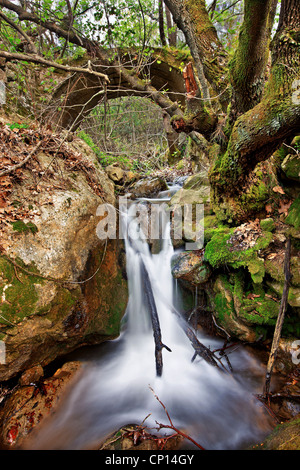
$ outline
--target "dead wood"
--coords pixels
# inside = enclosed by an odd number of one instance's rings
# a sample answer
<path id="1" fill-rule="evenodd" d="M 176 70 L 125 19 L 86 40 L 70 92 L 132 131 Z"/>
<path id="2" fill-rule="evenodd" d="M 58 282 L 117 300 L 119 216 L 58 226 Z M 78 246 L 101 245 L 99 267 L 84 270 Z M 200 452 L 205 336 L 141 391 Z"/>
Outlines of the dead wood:
<path id="1" fill-rule="evenodd" d="M 184 433 L 174 426 L 174 425 L 168 411 L 163 403 L 155 393 L 151 386 L 149 386 L 150 389 L 154 395 L 157 401 L 160 403 L 164 410 L 168 418 L 170 424 L 169 425 L 156 422 L 157 425 L 159 426 L 158 429 L 159 430 L 164 428 L 171 429 L 181 436 L 189 440 L 199 448 L 202 450 L 206 449 L 203 447 L 192 438 L 188 435 Z"/>
<path id="2" fill-rule="evenodd" d="M 171 352 L 171 349 L 162 342 L 160 325 L 157 310 L 149 276 L 141 256 L 140 257 L 140 264 L 141 268 L 142 280 L 146 302 L 148 306 L 151 317 L 155 347 L 156 370 L 157 376 L 161 376 L 163 367 L 162 353 L 162 349 L 165 348 Z"/>
<path id="3" fill-rule="evenodd" d="M 266 377 L 264 389 L 264 396 L 267 398 L 269 394 L 271 378 L 274 365 L 277 354 L 281 333 L 282 328 L 286 311 L 290 280 L 291 275 L 290 272 L 290 262 L 291 240 L 287 239 L 286 250 L 284 264 L 284 276 L 285 278 L 283 292 L 279 311 L 275 328 L 273 338 L 271 349 L 267 366 Z"/>

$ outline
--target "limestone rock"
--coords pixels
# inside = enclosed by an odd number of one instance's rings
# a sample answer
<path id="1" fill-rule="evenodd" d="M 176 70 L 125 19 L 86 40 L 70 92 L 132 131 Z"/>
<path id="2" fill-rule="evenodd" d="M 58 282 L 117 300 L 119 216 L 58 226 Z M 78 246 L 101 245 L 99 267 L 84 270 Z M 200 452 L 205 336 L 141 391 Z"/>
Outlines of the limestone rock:
<path id="1" fill-rule="evenodd" d="M 203 255 L 197 251 L 193 252 L 182 252 L 174 255 L 171 262 L 172 266 L 172 274 L 175 279 L 179 279 L 184 281 L 193 287 L 200 284 L 207 282 L 210 277 L 211 273 L 211 269 L 209 265 L 204 262 Z"/>
<path id="2" fill-rule="evenodd" d="M 24 227 L 30 222 L 35 230 L 16 231 L 14 225 L 7 224 L 1 240 L 5 248 L 0 257 L 0 339 L 5 346 L 5 363 L 0 363 L 0 380 L 6 380 L 38 364 L 45 366 L 57 357 L 70 351 L 83 344 L 94 344 L 118 335 L 120 320 L 125 311 L 127 302 L 127 283 L 123 277 L 119 261 L 120 246 L 113 239 L 107 243 L 97 237 L 96 229 L 99 219 L 96 214 L 98 206 L 104 203 L 115 205 L 114 186 L 100 166 L 88 145 L 75 138 L 70 145 L 70 158 L 57 159 L 55 172 L 51 166 L 52 156 L 41 152 L 32 163 L 33 167 L 23 169 L 25 177 L 21 183 L 16 182 L 12 188 L 11 201 L 26 201 L 28 218 L 19 220 Z M 44 175 L 37 187 L 33 190 L 35 178 L 34 168 Z M 101 298 L 90 289 L 90 284 L 96 290 L 100 284 Z"/>
<path id="3" fill-rule="evenodd" d="M 185 204 L 204 204 L 210 201 L 210 186 L 203 186 L 198 189 L 185 189 L 183 188 L 176 192 L 174 196 L 170 199 L 170 206 L 173 207 L 177 205 L 183 206 Z"/>
<path id="4" fill-rule="evenodd" d="M 141 197 L 153 197 L 157 195 L 161 191 L 167 190 L 168 188 L 166 183 L 164 179 L 158 177 L 154 178 L 149 177 L 142 179 L 135 183 L 133 185 L 130 189 L 130 191 L 134 197 L 138 198 Z"/>

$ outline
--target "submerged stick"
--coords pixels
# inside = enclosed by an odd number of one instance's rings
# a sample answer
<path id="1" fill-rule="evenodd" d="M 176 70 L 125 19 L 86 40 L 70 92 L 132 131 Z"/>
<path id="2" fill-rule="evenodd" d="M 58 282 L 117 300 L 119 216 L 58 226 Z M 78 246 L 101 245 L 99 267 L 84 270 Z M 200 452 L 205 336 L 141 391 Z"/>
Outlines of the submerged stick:
<path id="1" fill-rule="evenodd" d="M 290 277 L 290 259 L 291 241 L 289 238 L 287 241 L 285 257 L 284 262 L 284 274 L 285 278 L 283 292 L 279 311 L 275 328 L 273 338 L 271 349 L 267 366 L 266 379 L 264 389 L 264 394 L 266 398 L 269 395 L 270 385 L 273 368 L 277 354 L 280 338 L 286 310 L 287 306 L 287 302 L 289 289 Z"/>
<path id="2" fill-rule="evenodd" d="M 161 332 L 157 310 L 155 301 L 148 273 L 144 263 L 140 255 L 140 261 L 141 271 L 145 297 L 147 302 L 151 317 L 155 347 L 156 370 L 157 376 L 161 376 L 163 367 L 162 354 L 162 349 L 165 348 L 171 352 L 171 349 L 162 342 L 161 336 Z"/>

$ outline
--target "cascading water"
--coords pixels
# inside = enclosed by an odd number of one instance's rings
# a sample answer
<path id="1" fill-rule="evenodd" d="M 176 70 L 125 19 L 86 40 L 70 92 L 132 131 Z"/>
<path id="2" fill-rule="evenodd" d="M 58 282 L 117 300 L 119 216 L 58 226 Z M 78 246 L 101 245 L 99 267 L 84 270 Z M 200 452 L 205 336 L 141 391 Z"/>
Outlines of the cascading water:
<path id="1" fill-rule="evenodd" d="M 156 421 L 169 424 L 165 412 L 155 397 L 150 387 L 164 404 L 175 425 L 207 449 L 238 449 L 256 443 L 272 429 L 265 411 L 252 394 L 260 391 L 263 370 L 256 359 L 244 349 L 240 348 L 230 356 L 235 373 L 234 378 L 199 358 L 191 362 L 194 351 L 174 312 L 174 285 L 170 265 L 174 250 L 169 235 L 169 223 L 165 225 L 161 248 L 159 254 L 152 254 L 146 241 L 136 238 L 137 226 L 131 214 L 132 207 L 124 214 L 125 232 L 129 234 L 125 239 L 129 298 L 121 335 L 118 339 L 93 349 L 101 358 L 90 357 L 86 362 L 84 373 L 56 413 L 39 431 L 30 444 L 33 449 L 91 449 L 101 442 L 108 434 L 129 423 L 141 423 L 150 414 L 144 424 L 149 428 L 157 427 Z M 140 267 L 141 258 L 147 270 L 158 314 L 163 343 L 172 350 L 162 349 L 163 371 L 161 377 L 156 374 L 153 333 L 150 315 L 145 302 Z M 214 348 L 220 347 L 222 341 L 202 335 L 201 342 Z M 183 448 L 197 448 L 187 441 Z M 161 194 L 163 199 L 168 194 Z"/>

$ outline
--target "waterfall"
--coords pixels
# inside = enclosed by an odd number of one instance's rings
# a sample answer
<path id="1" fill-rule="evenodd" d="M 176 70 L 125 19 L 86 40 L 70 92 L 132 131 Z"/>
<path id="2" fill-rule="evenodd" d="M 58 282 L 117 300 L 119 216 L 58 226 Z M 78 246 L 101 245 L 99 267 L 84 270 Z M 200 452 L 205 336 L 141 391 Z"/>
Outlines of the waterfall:
<path id="1" fill-rule="evenodd" d="M 181 428 L 189 435 L 207 449 L 239 449 L 257 442 L 270 430 L 268 419 L 264 410 L 252 393 L 259 392 L 264 371 L 256 359 L 242 347 L 232 354 L 231 360 L 236 376 L 227 375 L 198 357 L 192 362 L 194 351 L 172 308 L 175 285 L 171 272 L 170 265 L 174 251 L 170 236 L 170 225 L 166 218 L 162 230 L 161 250 L 158 254 L 152 254 L 147 240 L 137 239 L 138 228 L 134 221 L 134 203 L 123 216 L 129 291 L 129 299 L 119 338 L 94 348 L 92 356 L 84 359 L 86 365 L 83 374 L 55 414 L 39 431 L 32 443 L 33 449 L 89 449 L 123 425 L 130 423 L 141 424 L 147 416 L 144 424 L 151 428 L 156 427 L 156 421 L 168 424 L 168 419 L 160 403 L 156 400 L 150 387 L 164 404 L 177 428 Z M 155 301 L 163 342 L 172 350 L 162 349 L 163 371 L 162 376 L 157 376 L 155 364 L 155 349 L 151 319 L 145 302 L 140 265 L 141 258 L 146 267 Z M 221 341 L 198 332 L 202 343 L 213 348 L 220 347 Z M 184 448 L 191 448 L 187 441 Z"/>

